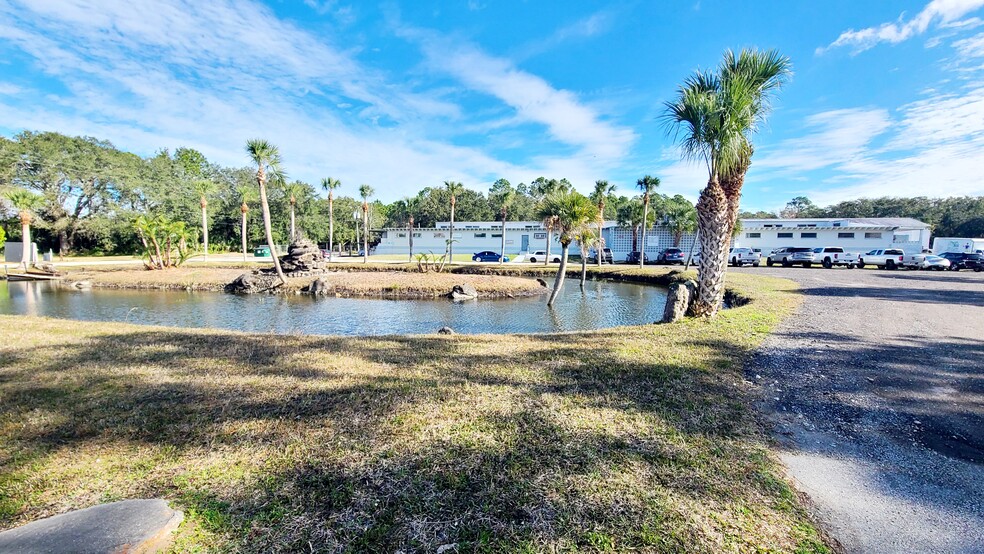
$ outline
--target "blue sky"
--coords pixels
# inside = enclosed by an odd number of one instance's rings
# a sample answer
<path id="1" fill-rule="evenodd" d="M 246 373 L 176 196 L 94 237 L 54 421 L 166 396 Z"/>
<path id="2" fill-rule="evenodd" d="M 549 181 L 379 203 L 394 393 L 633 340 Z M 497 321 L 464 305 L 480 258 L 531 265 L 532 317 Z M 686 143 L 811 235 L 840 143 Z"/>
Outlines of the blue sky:
<path id="1" fill-rule="evenodd" d="M 822 204 L 869 195 L 984 195 L 984 0 L 747 2 L 740 8 L 725 0 L 568 2 L 346 2 L 331 0 L 93 0 L 0 0 L 0 132 L 9 135 L 24 128 L 97 136 L 144 156 L 164 147 L 192 146 L 223 165 L 245 165 L 244 140 L 258 135 L 280 145 L 290 176 L 315 183 L 325 176 L 340 178 L 349 195 L 362 183 L 372 184 L 382 200 L 391 201 L 451 178 L 480 191 L 500 176 L 516 183 L 543 176 L 569 179 L 585 193 L 596 179 L 607 179 L 629 194 L 637 178 L 649 173 L 662 178 L 662 192 L 696 198 L 707 177 L 702 167 L 685 163 L 659 120 L 663 104 L 691 71 L 715 65 L 726 48 L 777 48 L 792 59 L 795 74 L 780 96 L 767 126 L 760 131 L 743 201 L 744 209 L 777 209 L 793 196 L 806 195 Z"/>

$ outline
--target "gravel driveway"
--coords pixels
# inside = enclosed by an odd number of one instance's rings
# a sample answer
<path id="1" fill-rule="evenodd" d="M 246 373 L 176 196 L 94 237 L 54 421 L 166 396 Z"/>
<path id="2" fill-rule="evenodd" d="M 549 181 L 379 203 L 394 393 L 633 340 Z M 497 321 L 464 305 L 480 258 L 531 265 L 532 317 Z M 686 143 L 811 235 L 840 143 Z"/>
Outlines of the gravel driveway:
<path id="1" fill-rule="evenodd" d="M 818 518 L 847 552 L 984 552 L 984 273 L 782 268 L 738 268 L 738 271 L 787 277 L 798 282 L 806 298 L 797 315 L 788 319 L 766 343 L 748 370 L 747 378 L 760 387 L 763 410 L 772 420 L 790 476 L 812 500 Z"/>

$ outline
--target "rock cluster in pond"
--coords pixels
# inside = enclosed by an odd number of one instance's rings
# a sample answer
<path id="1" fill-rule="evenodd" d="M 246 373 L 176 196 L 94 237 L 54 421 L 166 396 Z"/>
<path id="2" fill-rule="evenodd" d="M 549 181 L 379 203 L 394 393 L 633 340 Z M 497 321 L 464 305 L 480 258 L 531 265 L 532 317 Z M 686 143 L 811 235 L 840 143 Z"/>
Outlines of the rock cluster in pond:
<path id="1" fill-rule="evenodd" d="M 450 298 L 457 300 L 464 300 L 473 299 L 478 297 L 478 292 L 472 285 L 466 284 L 460 284 L 454 286 L 449 294 Z"/>
<path id="2" fill-rule="evenodd" d="M 332 286 L 329 282 L 322 278 L 318 278 L 308 285 L 303 288 L 302 292 L 318 296 L 328 295 L 332 290 Z"/>
<path id="3" fill-rule="evenodd" d="M 696 296 L 697 284 L 694 280 L 687 280 L 682 282 L 675 282 L 670 285 L 663 317 L 661 323 L 671 323 L 679 321 L 687 315 Z"/>
<path id="4" fill-rule="evenodd" d="M 250 294 L 264 292 L 279 284 L 279 279 L 275 274 L 271 275 L 257 271 L 250 273 L 245 273 L 241 275 L 225 287 L 226 292 L 241 294 Z"/>
<path id="5" fill-rule="evenodd" d="M 287 254 L 279 258 L 282 270 L 287 277 L 303 277 L 326 272 L 327 263 L 320 248 L 314 243 L 307 239 L 300 239 L 289 245 Z M 271 267 L 263 270 L 262 273 L 275 274 L 275 268 Z"/>

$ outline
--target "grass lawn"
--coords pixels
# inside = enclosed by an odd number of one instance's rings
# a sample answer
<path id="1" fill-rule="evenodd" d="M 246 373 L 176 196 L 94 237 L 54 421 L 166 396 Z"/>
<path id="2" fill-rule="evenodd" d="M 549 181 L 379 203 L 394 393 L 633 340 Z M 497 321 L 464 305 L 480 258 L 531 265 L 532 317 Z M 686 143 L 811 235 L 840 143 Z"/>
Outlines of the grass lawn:
<path id="1" fill-rule="evenodd" d="M 353 338 L 263 335 L 0 316 L 0 529 L 61 512 L 123 498 L 164 497 L 186 513 L 174 551 L 298 551 L 433 552 L 442 545 L 456 543 L 458 552 L 648 551 L 653 552 L 826 552 L 827 548 L 785 480 L 754 411 L 741 372 L 741 360 L 799 300 L 790 281 L 751 275 L 729 275 L 730 285 L 754 301 L 709 321 L 688 321 L 678 325 L 625 327 L 595 332 L 520 336 L 437 336 Z"/>

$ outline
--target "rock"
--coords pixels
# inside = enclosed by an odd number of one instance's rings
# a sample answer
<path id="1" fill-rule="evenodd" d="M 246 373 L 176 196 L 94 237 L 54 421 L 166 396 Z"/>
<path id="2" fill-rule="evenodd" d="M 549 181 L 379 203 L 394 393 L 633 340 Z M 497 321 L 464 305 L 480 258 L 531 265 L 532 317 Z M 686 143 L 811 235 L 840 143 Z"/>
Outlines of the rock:
<path id="1" fill-rule="evenodd" d="M 445 327 L 440 328 L 437 332 L 442 335 L 453 335 L 454 333 L 453 329 L 449 327 L 445 326 Z"/>
<path id="2" fill-rule="evenodd" d="M 237 278 L 225 287 L 226 292 L 241 294 L 249 294 L 266 291 L 270 289 L 280 281 L 276 276 L 263 273 L 244 273 Z"/>
<path id="3" fill-rule="evenodd" d="M 329 294 L 332 288 L 331 284 L 322 278 L 318 278 L 302 289 L 303 292 L 319 296 Z"/>
<path id="4" fill-rule="evenodd" d="M 661 323 L 671 323 L 676 322 L 684 318 L 687 314 L 689 310 L 696 293 L 697 285 L 693 280 L 689 280 L 682 282 L 675 282 L 670 285 L 663 317 Z"/>
<path id="5" fill-rule="evenodd" d="M 91 281 L 84 280 L 82 281 L 76 281 L 69 284 L 70 287 L 80 290 L 84 290 L 91 289 L 92 285 Z"/>
<path id="6" fill-rule="evenodd" d="M 299 239 L 289 245 L 287 254 L 279 257 L 280 264 L 283 271 L 288 277 L 300 277 L 326 272 L 327 263 L 320 248 L 314 243 L 306 239 Z M 267 274 L 275 274 L 275 268 L 270 267 L 261 271 Z"/>
<path id="7" fill-rule="evenodd" d="M 478 292 L 474 287 L 468 284 L 460 284 L 454 286 L 449 296 L 453 299 L 458 300 L 472 299 L 478 297 Z"/>
<path id="8" fill-rule="evenodd" d="M 540 278 L 537 278 L 536 281 L 543 287 L 548 287 L 548 285 L 546 281 Z"/>
<path id="9" fill-rule="evenodd" d="M 172 533 L 184 518 L 182 512 L 173 510 L 162 499 L 136 499 L 103 504 L 43 519 L 0 533 L 0 552 L 37 553 L 84 553 L 101 554 L 123 552 L 153 553 L 167 550 L 172 540 Z"/>

